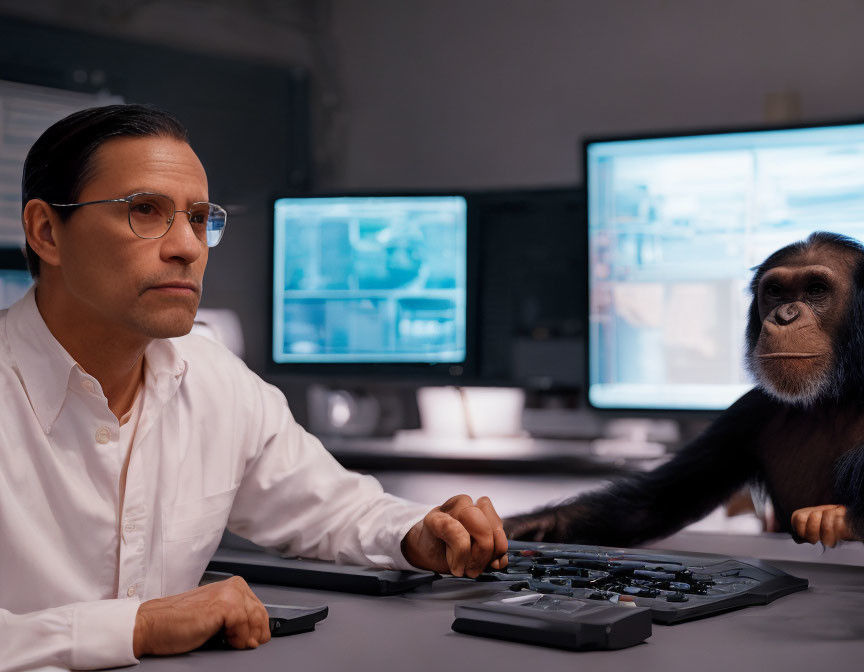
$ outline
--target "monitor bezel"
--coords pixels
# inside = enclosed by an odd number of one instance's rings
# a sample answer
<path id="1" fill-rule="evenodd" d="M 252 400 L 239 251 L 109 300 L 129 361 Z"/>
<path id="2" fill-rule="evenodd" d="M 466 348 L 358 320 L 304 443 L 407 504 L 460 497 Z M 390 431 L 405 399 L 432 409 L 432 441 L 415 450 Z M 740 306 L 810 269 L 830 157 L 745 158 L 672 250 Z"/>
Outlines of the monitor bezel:
<path id="1" fill-rule="evenodd" d="M 590 146 L 601 143 L 740 134 L 841 127 L 864 125 L 864 117 L 849 118 L 776 124 L 759 124 L 656 131 L 636 131 L 617 134 L 591 134 L 581 137 L 582 182 L 585 193 L 584 206 L 586 256 L 588 260 L 584 270 L 584 286 L 587 293 L 585 300 L 586 312 L 584 316 L 585 332 L 583 401 L 588 408 L 598 413 L 618 416 L 645 417 L 716 418 L 725 409 L 710 409 L 655 407 L 614 407 L 593 405 L 590 398 L 591 376 L 590 362 L 591 358 L 591 251 L 590 242 L 591 232 L 589 219 L 591 190 L 589 185 L 588 152 Z"/>
<path id="2" fill-rule="evenodd" d="M 474 216 L 471 193 L 462 189 L 442 190 L 419 190 L 348 190 L 294 193 L 288 192 L 271 197 L 269 202 L 270 234 L 268 329 L 266 338 L 268 374 L 300 383 L 314 382 L 345 385 L 408 384 L 412 386 L 433 385 L 460 385 L 477 378 L 478 372 L 477 342 L 479 268 L 477 262 L 478 230 L 472 223 Z M 273 357 L 274 298 L 275 206 L 279 199 L 360 198 L 387 198 L 425 197 L 463 197 L 466 202 L 466 331 L 465 358 L 462 362 L 442 363 L 402 362 L 361 363 L 277 363 Z"/>

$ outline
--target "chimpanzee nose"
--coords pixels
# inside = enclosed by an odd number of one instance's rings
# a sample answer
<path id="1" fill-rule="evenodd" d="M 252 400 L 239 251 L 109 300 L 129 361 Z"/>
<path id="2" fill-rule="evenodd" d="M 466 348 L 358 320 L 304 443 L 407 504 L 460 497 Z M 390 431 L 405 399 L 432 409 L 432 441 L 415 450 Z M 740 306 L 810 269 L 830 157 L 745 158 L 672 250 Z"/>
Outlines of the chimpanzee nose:
<path id="1" fill-rule="evenodd" d="M 775 315 L 776 322 L 781 326 L 789 324 L 797 319 L 801 314 L 798 306 L 793 303 L 788 303 L 777 308 Z"/>

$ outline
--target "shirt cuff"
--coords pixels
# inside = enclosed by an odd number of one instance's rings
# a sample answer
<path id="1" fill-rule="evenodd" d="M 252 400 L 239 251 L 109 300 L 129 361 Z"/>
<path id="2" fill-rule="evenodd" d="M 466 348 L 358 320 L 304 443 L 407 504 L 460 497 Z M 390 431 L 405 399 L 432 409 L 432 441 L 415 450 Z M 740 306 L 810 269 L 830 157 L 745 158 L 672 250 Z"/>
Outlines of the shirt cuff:
<path id="1" fill-rule="evenodd" d="M 388 549 L 386 560 L 383 564 L 388 568 L 392 569 L 414 571 L 416 572 L 425 571 L 410 564 L 404 556 L 402 552 L 402 541 L 409 531 L 419 522 L 423 520 L 428 513 L 432 510 L 433 506 L 415 505 L 417 507 L 403 523 L 395 528 L 395 533 L 393 537 L 392 547 Z"/>
<path id="2" fill-rule="evenodd" d="M 133 651 L 133 642 L 134 630 L 140 598 L 129 598 L 80 603 L 75 606 L 73 620 L 73 643 L 72 668 L 86 670 L 137 664 L 139 662 Z"/>

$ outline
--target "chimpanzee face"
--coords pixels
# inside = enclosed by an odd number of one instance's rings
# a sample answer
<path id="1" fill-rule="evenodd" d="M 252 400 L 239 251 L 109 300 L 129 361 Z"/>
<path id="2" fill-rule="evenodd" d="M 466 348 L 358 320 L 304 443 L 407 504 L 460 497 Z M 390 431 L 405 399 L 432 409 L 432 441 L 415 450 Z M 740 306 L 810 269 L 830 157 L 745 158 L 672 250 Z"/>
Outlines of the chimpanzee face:
<path id="1" fill-rule="evenodd" d="M 837 345 L 843 338 L 847 327 L 856 257 L 847 249 L 824 246 L 813 246 L 781 261 L 779 265 L 760 270 L 762 274 L 755 289 L 754 303 L 761 325 L 756 342 L 752 343 L 748 355 L 748 366 L 762 388 L 781 401 L 802 405 L 808 405 L 836 389 Z M 751 307 L 751 323 L 756 313 Z"/>

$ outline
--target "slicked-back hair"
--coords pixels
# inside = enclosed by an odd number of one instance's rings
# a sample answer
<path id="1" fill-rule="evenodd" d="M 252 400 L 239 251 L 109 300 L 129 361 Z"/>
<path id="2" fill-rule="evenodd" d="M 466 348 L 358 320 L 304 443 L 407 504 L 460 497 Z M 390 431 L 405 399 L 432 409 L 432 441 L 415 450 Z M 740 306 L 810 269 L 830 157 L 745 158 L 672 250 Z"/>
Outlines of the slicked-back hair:
<path id="1" fill-rule="evenodd" d="M 151 106 L 129 104 L 97 107 L 78 111 L 53 124 L 38 138 L 29 151 L 25 160 L 22 178 L 22 208 L 32 199 L 41 199 L 49 203 L 75 203 L 92 175 L 94 154 L 106 141 L 126 137 L 153 137 L 160 136 L 188 142 L 188 132 L 182 123 L 172 114 Z M 28 267 L 33 278 L 38 278 L 40 259 L 27 243 L 26 252 Z M 61 220 L 66 220 L 75 209 L 59 207 L 56 211 Z"/>
<path id="2" fill-rule="evenodd" d="M 850 274 L 851 292 L 846 316 L 832 343 L 834 355 L 834 368 L 829 387 L 824 391 L 827 396 L 836 399 L 843 397 L 861 398 L 864 394 L 864 245 L 852 238 L 836 233 L 818 231 L 809 235 L 807 239 L 793 243 L 775 252 L 756 268 L 750 286 L 752 297 L 746 326 L 746 358 L 749 362 L 758 341 L 762 326 L 758 304 L 758 289 L 760 281 L 769 270 L 785 263 L 815 248 L 823 247 L 846 250 L 852 253 L 853 265 Z"/>

